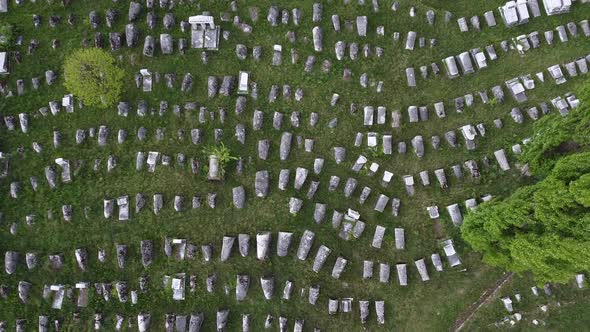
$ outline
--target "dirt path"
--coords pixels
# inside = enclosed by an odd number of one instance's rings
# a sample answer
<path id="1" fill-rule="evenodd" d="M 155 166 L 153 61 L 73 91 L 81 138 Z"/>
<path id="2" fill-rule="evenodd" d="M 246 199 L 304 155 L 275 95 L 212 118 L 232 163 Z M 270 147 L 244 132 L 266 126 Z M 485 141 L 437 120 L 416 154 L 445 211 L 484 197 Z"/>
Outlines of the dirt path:
<path id="1" fill-rule="evenodd" d="M 508 282 L 512 279 L 514 273 L 510 272 L 511 273 L 505 273 L 493 286 L 489 288 L 481 295 L 479 299 L 470 306 L 466 311 L 459 315 L 459 318 L 455 322 L 455 324 L 451 327 L 450 331 L 457 332 L 461 330 L 469 320 L 471 320 L 475 313 L 491 300 L 498 291 Z"/>

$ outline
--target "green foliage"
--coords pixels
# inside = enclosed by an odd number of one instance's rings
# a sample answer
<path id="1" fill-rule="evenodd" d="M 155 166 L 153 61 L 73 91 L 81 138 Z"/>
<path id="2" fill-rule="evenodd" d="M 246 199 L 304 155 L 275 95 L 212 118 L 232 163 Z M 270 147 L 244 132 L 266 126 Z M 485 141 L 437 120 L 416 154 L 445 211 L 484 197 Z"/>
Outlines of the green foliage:
<path id="1" fill-rule="evenodd" d="M 572 182 L 571 181 L 569 190 L 574 196 L 577 202 L 585 207 L 590 207 L 590 174 L 586 174 L 582 176 L 577 180 Z"/>
<path id="2" fill-rule="evenodd" d="M 203 153 L 207 156 L 213 155 L 217 156 L 219 162 L 219 166 L 220 174 L 223 175 L 225 174 L 225 169 L 228 163 L 232 161 L 239 159 L 232 155 L 230 149 L 224 145 L 223 141 L 221 144 L 217 145 L 208 146 L 203 149 Z"/>
<path id="3" fill-rule="evenodd" d="M 13 36 L 13 26 L 9 24 L 3 24 L 1 25 L 0 26 L 0 48 L 5 48 L 9 46 L 11 44 Z"/>
<path id="4" fill-rule="evenodd" d="M 586 150 L 590 147 L 590 82 L 588 82 L 585 87 L 578 96 L 581 102 L 581 106 L 571 111 L 566 117 L 556 113 L 544 117 L 534 123 L 534 132 L 530 143 L 526 145 L 520 158 L 523 163 L 528 163 L 532 172 L 536 175 L 542 177 L 547 176 L 557 161 L 561 156 L 581 151 Z"/>
<path id="5" fill-rule="evenodd" d="M 590 195 L 590 153 L 580 153 L 565 157 L 558 161 L 548 177 L 534 185 L 518 189 L 514 194 L 507 199 L 481 205 L 475 212 L 467 215 L 461 230 L 463 238 L 477 251 L 481 252 L 486 263 L 519 273 L 531 272 L 538 283 L 553 282 L 564 283 L 572 279 L 576 273 L 590 272 Z"/>
<path id="6" fill-rule="evenodd" d="M 102 108 L 106 108 L 113 105 L 119 100 L 123 87 L 124 71 L 115 64 L 115 59 L 111 54 L 101 49 L 92 48 L 78 50 L 72 53 L 64 62 L 64 73 L 65 79 L 64 86 L 72 93 L 83 100 L 86 105 L 94 106 Z"/>

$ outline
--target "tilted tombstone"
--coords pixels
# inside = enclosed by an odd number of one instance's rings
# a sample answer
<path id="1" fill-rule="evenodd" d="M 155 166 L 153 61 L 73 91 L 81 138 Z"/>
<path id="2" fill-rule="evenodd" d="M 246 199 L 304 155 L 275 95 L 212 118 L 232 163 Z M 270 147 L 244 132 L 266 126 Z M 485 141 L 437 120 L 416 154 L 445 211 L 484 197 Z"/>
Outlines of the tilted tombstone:
<path id="1" fill-rule="evenodd" d="M 234 77 L 232 76 L 224 76 L 219 90 L 219 94 L 220 94 L 227 97 L 230 96 L 233 91 L 235 82 L 234 81 Z"/>
<path id="2" fill-rule="evenodd" d="M 340 178 L 337 176 L 331 176 L 329 182 L 328 190 L 331 192 L 334 192 L 337 188 L 340 182 Z"/>
<path id="3" fill-rule="evenodd" d="M 18 286 L 18 296 L 21 301 L 23 304 L 27 304 L 32 284 L 26 281 L 19 281 Z M 61 309 L 61 303 L 60 303 L 58 308 L 55 309 Z"/>
<path id="4" fill-rule="evenodd" d="M 322 244 L 318 249 L 318 250 L 315 257 L 312 269 L 314 272 L 318 273 L 324 264 L 331 252 L 331 249 L 330 249 Z"/>
<path id="5" fill-rule="evenodd" d="M 271 233 L 269 232 L 261 232 L 256 235 L 257 249 L 257 259 L 263 261 L 267 259 L 270 251 Z"/>
<path id="6" fill-rule="evenodd" d="M 272 25 L 270 26 L 276 26 L 278 25 L 279 9 L 275 6 L 270 6 L 269 9 L 267 17 L 267 21 Z"/>
<path id="7" fill-rule="evenodd" d="M 237 275 L 236 286 L 236 299 L 237 301 L 241 301 L 245 300 L 246 297 L 250 286 L 250 277 L 247 275 Z"/>
<path id="8" fill-rule="evenodd" d="M 153 211 L 155 215 L 159 215 L 160 211 L 163 207 L 163 195 L 158 193 L 153 195 Z"/>
<path id="9" fill-rule="evenodd" d="M 361 193 L 359 197 L 359 203 L 363 205 L 368 198 L 372 190 L 370 187 L 364 187 L 361 192 Z"/>
<path id="10" fill-rule="evenodd" d="M 363 279 L 368 279 L 372 278 L 373 274 L 373 272 L 374 262 L 372 261 L 365 260 L 363 264 Z"/>
<path id="11" fill-rule="evenodd" d="M 292 240 L 293 234 L 294 233 L 280 231 L 279 233 L 278 231 L 277 248 L 277 255 L 280 257 L 284 257 L 288 255 L 288 251 Z"/>
<path id="12" fill-rule="evenodd" d="M 377 320 L 377 324 L 380 325 L 384 325 L 385 323 L 385 302 L 381 300 L 382 301 L 375 301 L 375 309 Z"/>
<path id="13" fill-rule="evenodd" d="M 415 263 L 416 266 L 420 276 L 423 282 L 431 280 L 430 279 L 427 269 L 426 264 L 424 259 L 418 259 L 420 260 L 416 260 Z"/>
<path id="14" fill-rule="evenodd" d="M 306 168 L 297 167 L 296 171 L 294 185 L 295 190 L 300 190 L 305 182 L 306 179 L 309 172 Z"/>
<path id="15" fill-rule="evenodd" d="M 376 248 L 380 249 L 382 245 L 383 239 L 386 229 L 386 228 L 380 225 L 376 226 L 371 246 L 375 248 Z"/>
<path id="16" fill-rule="evenodd" d="M 292 134 L 288 132 L 284 132 L 281 136 L 280 146 L 279 150 L 280 156 L 280 160 L 283 161 L 287 160 L 288 157 L 291 149 L 292 135 Z"/>
<path id="17" fill-rule="evenodd" d="M 502 149 L 501 149 L 494 152 L 494 155 L 501 169 L 504 171 L 510 170 L 510 166 L 508 161 L 504 150 Z"/>
<path id="18" fill-rule="evenodd" d="M 313 69 L 316 59 L 315 56 L 311 55 L 309 55 L 306 60 L 304 66 L 304 70 L 306 73 L 310 73 Z"/>
<path id="19" fill-rule="evenodd" d="M 349 198 L 352 194 L 354 191 L 356 187 L 358 182 L 356 179 L 352 178 L 348 178 L 344 187 L 344 196 L 347 198 Z"/>
<path id="20" fill-rule="evenodd" d="M 299 247 L 298 246 L 297 256 L 299 260 L 306 260 L 307 257 L 310 251 L 314 241 L 315 235 L 314 233 L 308 230 L 305 230 L 300 240 Z"/>
<path id="21" fill-rule="evenodd" d="M 229 311 L 230 310 L 227 309 L 223 310 L 217 311 L 216 316 L 216 325 L 217 331 L 225 331 L 226 329 L 229 317 Z"/>
<path id="22" fill-rule="evenodd" d="M 163 18 L 163 24 L 165 29 L 169 30 L 173 27 L 175 23 L 175 19 L 173 14 L 171 13 L 166 13 Z"/>
<path id="23" fill-rule="evenodd" d="M 270 146 L 270 141 L 266 139 L 264 139 L 258 141 L 258 158 L 262 160 L 267 160 L 269 152 Z"/>
<path id="24" fill-rule="evenodd" d="M 357 32 L 358 36 L 363 37 L 365 37 L 367 34 L 367 29 L 368 21 L 367 16 L 357 16 L 356 19 L 356 24 Z"/>
<path id="25" fill-rule="evenodd" d="M 18 252 L 14 251 L 6 251 L 5 254 L 4 264 L 5 268 L 5 272 L 10 275 L 15 273 L 17 265 L 19 260 L 19 256 Z"/>
<path id="26" fill-rule="evenodd" d="M 399 211 L 401 203 L 401 200 L 398 198 L 392 198 L 391 201 L 392 215 L 396 217 L 399 216 Z"/>
<path id="27" fill-rule="evenodd" d="M 282 169 L 279 173 L 279 175 L 278 186 L 279 190 L 286 190 L 288 185 L 290 173 L 290 170 L 286 169 Z"/>
<path id="28" fill-rule="evenodd" d="M 228 260 L 231 254 L 232 248 L 235 241 L 235 237 L 233 236 L 224 236 L 222 242 L 222 247 L 220 255 L 220 262 L 224 262 Z"/>
<path id="29" fill-rule="evenodd" d="M 323 7 L 321 3 L 317 2 L 313 4 L 312 9 L 312 22 L 317 23 L 321 21 L 322 17 Z"/>
<path id="30" fill-rule="evenodd" d="M 341 275 L 346 267 L 348 260 L 340 256 L 336 259 L 336 261 L 332 270 L 332 278 L 337 279 L 339 279 Z"/>
<path id="31" fill-rule="evenodd" d="M 460 226 L 463 222 L 463 218 L 458 204 L 452 204 L 446 207 L 446 209 L 450 216 L 452 221 L 455 226 Z"/>
<path id="32" fill-rule="evenodd" d="M 312 34 L 314 50 L 317 52 L 321 52 L 323 49 L 323 32 L 321 28 L 322 27 L 317 26 L 312 29 Z"/>
<path id="33" fill-rule="evenodd" d="M 317 191 L 317 190 L 319 187 L 319 181 L 311 181 L 307 194 L 307 199 L 312 199 Z"/>
<path id="34" fill-rule="evenodd" d="M 154 55 L 155 45 L 155 39 L 151 36 L 149 35 L 145 37 L 144 41 L 143 52 L 142 52 L 144 56 L 152 57 Z"/>
<path id="35" fill-rule="evenodd" d="M 37 255 L 36 253 L 31 252 L 27 252 L 25 256 L 25 260 L 28 270 L 32 270 L 36 267 L 38 262 Z"/>
<path id="36" fill-rule="evenodd" d="M 245 332 L 250 332 L 250 314 L 242 314 L 242 331 Z M 191 332 L 190 330 L 189 332 Z"/>
<path id="37" fill-rule="evenodd" d="M 289 280 L 288 279 L 285 283 L 285 285 L 283 291 L 282 299 L 287 300 L 289 300 L 293 289 L 293 282 Z"/>
<path id="38" fill-rule="evenodd" d="M 173 52 L 173 39 L 171 35 L 169 34 L 160 34 L 160 47 L 162 54 L 167 55 L 172 54 Z"/>
<path id="39" fill-rule="evenodd" d="M 424 155 L 424 145 L 422 136 L 418 135 L 419 136 L 415 136 L 411 141 L 415 153 L 418 158 L 422 158 Z"/>
<path id="40" fill-rule="evenodd" d="M 112 51 L 115 51 L 121 48 L 123 42 L 122 38 L 123 38 L 121 33 L 117 32 L 110 32 L 109 35 L 109 41 L 110 47 Z"/>
<path id="41" fill-rule="evenodd" d="M 384 283 L 388 283 L 390 278 L 390 265 L 385 263 L 380 263 L 379 268 L 379 282 Z"/>
<path id="42" fill-rule="evenodd" d="M 456 135 L 455 131 L 451 131 L 453 130 L 446 132 L 444 135 L 445 139 L 449 145 L 453 148 L 457 148 Z"/>
<path id="43" fill-rule="evenodd" d="M 271 300 L 274 293 L 275 286 L 274 277 L 270 276 L 268 277 L 261 277 L 260 280 L 261 287 L 263 291 L 264 298 L 267 300 Z"/>
<path id="44" fill-rule="evenodd" d="M 117 244 L 116 247 L 116 254 L 118 267 L 122 270 L 125 266 L 126 257 L 128 252 L 128 249 L 127 245 L 123 244 Z"/>
<path id="45" fill-rule="evenodd" d="M 318 224 L 320 224 L 323 220 L 325 216 L 326 210 L 327 208 L 325 204 L 320 203 L 316 203 L 315 205 L 314 214 L 314 221 Z"/>
<path id="46" fill-rule="evenodd" d="M 140 243 L 140 249 L 142 265 L 145 267 L 150 266 L 153 260 L 153 242 L 150 240 L 142 240 Z"/>
<path id="47" fill-rule="evenodd" d="M 141 4 L 137 3 L 138 2 L 131 1 L 129 5 L 128 15 L 128 19 L 130 22 L 136 20 L 141 12 Z"/>
<path id="48" fill-rule="evenodd" d="M 410 67 L 405 69 L 406 76 L 407 80 L 407 85 L 410 87 L 416 87 L 416 84 L 415 71 L 413 67 Z"/>

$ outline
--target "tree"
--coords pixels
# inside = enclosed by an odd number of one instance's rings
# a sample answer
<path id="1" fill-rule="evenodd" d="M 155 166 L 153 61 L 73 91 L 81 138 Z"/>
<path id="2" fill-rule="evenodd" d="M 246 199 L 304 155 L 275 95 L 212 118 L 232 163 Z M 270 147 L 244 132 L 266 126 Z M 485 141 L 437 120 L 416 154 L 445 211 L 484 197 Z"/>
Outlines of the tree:
<path id="1" fill-rule="evenodd" d="M 590 152 L 570 155 L 558 160 L 548 177 L 534 185 L 521 188 L 508 198 L 500 201 L 494 201 L 480 205 L 476 211 L 467 215 L 461 230 L 464 240 L 470 244 L 474 250 L 483 253 L 483 259 L 485 263 L 519 273 L 531 272 L 538 283 L 553 282 L 564 283 L 570 280 L 576 273 L 590 272 L 590 205 Z"/>
<path id="2" fill-rule="evenodd" d="M 529 143 L 525 145 L 520 159 L 523 163 L 527 163 L 535 176 L 544 177 L 548 175 L 559 158 L 565 155 L 590 149 L 590 83 L 589 81 L 578 96 L 581 104 L 578 108 L 571 110 L 567 116 L 562 116 L 556 113 L 545 116 L 534 123 L 533 130 L 533 134 Z"/>
<path id="3" fill-rule="evenodd" d="M 77 50 L 64 61 L 64 73 L 65 81 L 64 86 L 72 93 L 83 100 L 86 105 L 94 106 L 102 108 L 107 108 L 117 102 L 122 91 L 123 85 L 124 71 L 116 65 L 114 57 L 104 50 L 95 48 Z"/>
<path id="4" fill-rule="evenodd" d="M 552 282 L 565 283 L 578 273 L 590 271 L 590 80 L 578 95 L 581 104 L 566 116 L 556 114 L 545 116 L 534 124 L 534 133 L 530 143 L 526 144 L 521 158 L 522 162 L 529 164 L 530 168 L 540 181 L 533 185 L 520 188 L 507 199 L 494 201 L 482 204 L 475 212 L 466 216 L 461 231 L 464 240 L 471 245 L 473 249 L 483 254 L 483 259 L 486 263 L 519 273 L 531 272 L 538 283 Z"/>

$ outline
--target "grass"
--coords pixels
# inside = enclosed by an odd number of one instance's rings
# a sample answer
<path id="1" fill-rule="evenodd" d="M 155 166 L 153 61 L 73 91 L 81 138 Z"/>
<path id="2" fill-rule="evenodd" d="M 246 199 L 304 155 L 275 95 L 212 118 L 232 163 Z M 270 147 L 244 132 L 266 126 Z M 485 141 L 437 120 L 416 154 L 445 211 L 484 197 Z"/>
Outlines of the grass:
<path id="1" fill-rule="evenodd" d="M 11 331 L 16 318 L 26 318 L 30 329 L 40 313 L 63 319 L 68 326 L 76 307 L 70 302 L 57 312 L 40 295 L 44 284 L 127 280 L 131 289 L 137 289 L 140 274 L 151 278 L 150 292 L 140 295 L 138 305 L 122 304 L 113 298 L 107 303 L 93 295 L 90 306 L 79 311 L 86 324 L 71 330 L 89 329 L 94 312 L 103 312 L 106 330 L 111 330 L 115 313 L 135 317 L 139 311 L 151 312 L 154 331 L 162 327 L 165 313 L 186 314 L 202 310 L 205 314 L 204 330 L 213 330 L 216 309 L 230 308 L 229 331 L 240 330 L 240 313 L 252 313 L 252 331 L 261 331 L 266 314 L 286 316 L 291 327 L 295 319 L 305 318 L 307 330 L 316 325 L 326 331 L 356 331 L 361 327 L 356 302 L 352 314 L 327 315 L 327 298 L 386 300 L 386 330 L 447 331 L 458 315 L 501 275 L 501 271 L 487 267 L 462 243 L 443 206 L 488 193 L 503 197 L 530 180 L 521 178 L 517 171 L 502 173 L 493 159 L 493 151 L 520 142 L 531 133 L 531 119 L 518 126 L 508 116 L 515 104 L 508 95 L 506 103 L 477 104 L 458 114 L 451 105 L 452 98 L 490 88 L 518 75 L 533 73 L 588 53 L 588 40 L 581 37 L 528 52 L 525 56 L 497 51 L 499 59 L 475 74 L 450 81 L 443 74 L 425 81 L 418 77 L 418 89 L 407 88 L 403 69 L 441 61 L 444 57 L 536 30 L 542 31 L 588 17 L 590 6 L 576 4 L 573 14 L 533 19 L 526 25 L 509 29 L 502 26 L 461 34 L 454 20 L 446 26 L 443 20 L 444 10 L 451 10 L 456 17 L 478 15 L 497 7 L 502 1 L 440 3 L 436 1 L 402 1 L 401 11 L 394 14 L 384 2 L 376 15 L 369 5 L 342 5 L 340 0 L 324 2 L 324 52 L 318 55 L 313 73 L 303 73 L 304 58 L 313 53 L 311 42 L 311 0 L 278 6 L 290 9 L 296 6 L 302 9 L 302 25 L 270 27 L 264 20 L 271 1 L 238 1 L 238 16 L 249 23 L 248 7 L 258 6 L 260 19 L 251 35 L 241 33 L 229 23 L 220 23 L 218 13 L 229 10 L 229 2 L 202 1 L 200 11 L 194 4 L 178 5 L 173 11 L 178 21 L 203 10 L 211 11 L 222 27 L 232 32 L 228 41 L 222 39 L 220 51 L 209 53 L 209 64 L 202 65 L 198 50 L 190 50 L 185 54 L 141 56 L 141 46 L 146 33 L 157 36 L 164 31 L 160 20 L 166 11 L 157 8 L 158 24 L 153 32 L 145 26 L 145 8 L 138 23 L 141 33 L 139 47 L 114 52 L 125 69 L 127 87 L 122 98 L 135 106 L 141 99 L 157 110 L 160 100 L 167 100 L 171 108 L 165 115 L 136 116 L 133 110 L 128 118 L 118 117 L 115 106 L 105 111 L 91 108 L 77 109 L 75 113 L 31 118 L 29 133 L 0 131 L 0 149 L 11 156 L 10 175 L 0 181 L 6 193 L 0 203 L 3 214 L 0 250 L 38 251 L 41 266 L 29 273 L 22 262 L 15 275 L 0 274 L 0 283 L 11 286 L 10 298 L 1 301 L 0 320 L 6 320 Z M 100 31 L 109 34 L 103 18 L 107 8 L 119 8 L 119 17 L 112 31 L 123 31 L 127 15 L 127 3 L 75 1 L 68 8 L 40 1 L 16 8 L 11 1 L 10 14 L 0 17 L 17 28 L 15 34 L 24 36 L 23 63 L 14 66 L 7 82 L 14 92 L 16 79 L 26 79 L 27 94 L 0 100 L 1 115 L 32 114 L 52 100 L 59 100 L 65 93 L 61 78 L 55 85 L 32 92 L 29 79 L 51 69 L 60 72 L 64 56 L 81 46 L 81 39 L 95 36 L 86 18 L 92 9 L 101 15 Z M 386 106 L 388 110 L 401 109 L 405 119 L 408 105 L 430 104 L 445 100 L 448 118 L 436 119 L 431 108 L 431 121 L 411 124 L 404 121 L 401 129 L 393 130 L 387 125 L 370 128 L 382 134 L 392 133 L 395 143 L 423 134 L 426 148 L 425 158 L 418 159 L 408 147 L 408 154 L 387 156 L 352 147 L 355 133 L 369 131 L 362 126 L 362 113 L 349 114 L 348 104 Z M 213 128 L 224 128 L 224 144 L 232 155 L 247 160 L 243 176 L 234 174 L 235 162 L 229 162 L 224 183 L 207 182 L 205 169 L 193 176 L 188 163 L 183 167 L 158 165 L 155 173 L 134 171 L 136 151 L 159 151 L 172 156 L 181 152 L 206 164 L 202 148 L 213 145 Z M 400 289 L 392 273 L 392 283 L 383 286 L 376 277 L 369 281 L 361 281 L 363 259 L 389 263 L 412 262 L 440 250 L 438 240 L 453 237 L 464 264 L 465 272 L 447 268 L 440 274 L 430 269 L 432 281 L 422 284 L 414 267 L 410 265 L 410 286 Z M 295 235 L 289 256 L 258 263 L 253 255 L 241 258 L 235 251 L 228 262 L 218 262 L 222 235 L 266 231 L 293 231 Z M 248 99 L 246 112 L 240 117 L 234 114 L 235 96 L 206 99 L 207 76 L 237 75 L 239 70 L 248 70 L 259 88 L 259 100 Z M 316 156 L 326 159 L 322 174 L 308 177 L 321 183 L 313 200 L 305 200 L 308 184 L 298 193 L 291 187 L 284 193 L 275 188 L 280 168 L 311 167 Z M 164 236 L 183 238 L 197 244 L 213 243 L 215 258 L 210 264 L 197 260 L 180 262 L 165 258 L 162 248 Z M 468 152 L 462 145 L 453 150 L 443 142 L 439 151 L 431 149 L 429 138 L 466 124 L 486 123 L 487 137 L 478 139 L 476 151 Z M 124 223 L 102 218 L 102 200 L 139 192 L 149 195 L 147 207 Z M 359 210 L 368 227 L 360 240 L 342 241 L 328 221 L 334 208 L 343 211 L 349 207 Z M 398 176 L 426 170 L 432 171 L 444 166 L 451 186 L 447 189 L 417 187 L 414 197 L 407 196 Z M 42 171 L 58 157 L 84 162 L 70 184 L 59 183 L 56 191 L 49 191 Z M 198 276 L 197 294 L 188 294 L 185 302 L 173 302 L 170 291 L 160 288 L 162 277 L 182 272 Z M 336 61 L 332 48 L 337 40 L 384 47 L 385 57 Z M 396 174 L 394 183 L 385 189 L 379 185 L 379 176 L 357 175 L 349 170 L 360 152 Z M 329 17 L 333 12 L 348 20 L 360 15 L 369 15 L 369 35 L 364 40 L 349 32 L 333 33 Z M 529 100 L 521 109 L 576 89 L 584 78 L 573 78 L 559 87 L 549 81 L 528 92 Z M 288 161 L 278 161 L 278 143 L 283 129 L 316 141 L 313 154 L 294 146 Z M 191 101 L 214 111 L 222 107 L 228 111 L 227 123 L 221 124 L 218 119 L 200 124 L 197 112 L 184 112 L 178 117 L 172 114 L 171 107 Z M 483 169 L 480 181 L 454 179 L 449 166 L 473 158 L 480 164 L 484 155 L 492 159 L 491 167 Z M 438 47 L 403 51 L 401 41 L 394 43 L 390 34 L 399 30 L 403 37 L 409 29 L 438 40 Z M 171 208 L 174 195 L 183 194 L 187 207 L 193 194 L 205 198 L 208 192 L 218 193 L 218 208 L 187 209 L 178 213 Z M 75 130 L 107 125 L 111 130 L 108 146 L 99 148 L 94 137 L 78 147 L 74 141 Z M 304 100 L 267 102 L 271 84 L 287 84 L 304 89 Z M 235 285 L 236 274 L 249 274 L 253 281 L 246 301 L 236 303 L 234 294 L 224 295 L 222 285 Z M 388 213 L 377 213 L 372 210 L 379 193 L 402 198 L 401 216 L 394 218 Z M 136 90 L 132 76 L 142 68 L 163 74 L 151 94 Z M 317 233 L 309 259 L 303 263 L 294 258 L 299 239 L 305 228 Z M 236 43 L 264 46 L 262 62 L 236 60 Z M 265 169 L 270 171 L 271 189 L 267 199 L 254 197 L 254 172 Z M 154 263 L 145 270 L 139 261 L 139 241 L 154 239 L 156 252 Z M 333 250 L 320 274 L 311 271 L 311 261 L 321 243 Z M 299 288 L 321 284 L 321 298 L 315 308 L 299 297 Z M 277 287 L 272 301 L 264 300 L 257 278 L 274 274 Z M 90 252 L 89 272 L 80 273 L 74 261 L 74 249 L 85 246 Z M 246 209 L 238 211 L 231 206 L 231 188 L 244 185 L 247 195 Z M 21 305 L 15 291 L 19 279 L 34 283 L 29 305 Z M 130 247 L 127 267 L 122 271 L 116 266 L 115 243 L 127 243 Z M 378 95 L 373 88 L 361 89 L 357 79 L 365 71 L 373 81 L 384 81 L 384 92 Z M 52 272 L 47 265 L 47 254 L 63 252 L 67 263 L 62 271 Z M 330 278 L 331 266 L 340 254 L 350 261 L 339 281 Z M 382 250 L 369 247 L 375 225 L 388 227 Z M 406 250 L 399 252 L 393 248 L 393 228 L 400 226 L 406 229 Z M 359 188 L 351 199 L 344 200 L 341 191 L 348 176 L 359 179 Z M 318 225 L 313 222 L 313 206 L 317 201 L 329 205 L 325 223 Z M 258 139 L 271 140 L 269 161 L 258 160 L 256 148 Z M 152 193 L 163 193 L 165 209 L 157 217 L 150 211 Z M 272 44 L 283 44 L 283 66 L 270 67 Z M 295 217 L 288 214 L 287 201 L 292 195 L 304 199 L 303 208 Z M 251 124 L 254 108 L 266 112 L 263 130 L 253 132 Z M 281 301 L 279 295 L 286 280 L 294 280 L 296 288 L 290 301 Z M 180 93 L 180 82 L 185 72 L 192 72 L 195 85 L 190 93 Z M 335 165 L 331 148 L 344 145 L 348 150 L 345 164 Z M 239 144 L 232 135 L 237 122 L 247 126 L 246 145 Z M 442 217 L 436 224 L 429 220 L 424 207 L 438 203 Z M 66 223 L 60 217 L 61 204 L 74 205 L 74 222 Z M 215 272 L 219 281 L 214 295 L 205 293 L 205 278 Z M 21 181 L 24 188 L 16 201 L 7 195 L 11 181 Z M 190 128 L 202 128 L 204 135 L 201 146 L 190 144 Z M 285 114 L 282 131 L 272 129 L 272 115 L 276 110 Z M 338 192 L 329 193 L 326 186 L 331 175 L 342 177 Z M 358 205 L 358 195 L 364 185 L 374 189 L 365 205 Z M 165 88 L 163 73 L 176 72 L 176 90 Z M 438 13 L 435 27 L 428 26 L 423 13 L 432 7 Z M 301 126 L 293 129 L 288 121 L 291 111 L 301 111 Z M 40 46 L 33 56 L 26 55 L 26 46 L 32 37 L 39 40 Z M 55 150 L 51 145 L 53 129 L 63 133 L 62 146 Z M 485 328 L 500 313 L 496 310 L 493 316 L 478 320 L 473 329 Z M 127 129 L 130 138 L 122 145 L 116 142 L 117 129 Z M 141 143 L 134 138 L 138 127 L 148 128 L 148 139 Z M 63 23 L 52 29 L 47 26 L 48 17 L 61 14 Z M 108 155 L 116 156 L 118 166 L 108 174 L 105 167 Z M 107 263 L 96 262 L 96 249 L 107 248 Z M 290 65 L 290 47 L 299 49 L 300 63 Z M 28 184 L 29 176 L 38 176 L 41 186 L 35 193 Z M 284 36 L 289 29 L 297 32 L 298 40 L 292 46 Z M 34 13 L 42 15 L 42 27 L 35 31 L 31 18 Z M 333 69 L 327 74 L 320 71 L 321 61 L 331 59 Z M 308 122 L 310 112 L 317 112 L 321 120 L 314 129 Z M 341 78 L 343 68 L 352 68 L 353 80 L 344 82 Z M 28 213 L 37 215 L 35 225 L 28 228 L 23 221 Z M 65 22 L 68 12 L 76 13 L 78 23 L 72 27 Z M 342 96 L 336 108 L 328 105 L 333 92 Z M 156 128 L 164 128 L 165 138 L 159 142 L 154 139 Z M 378 37 L 374 32 L 377 25 L 385 25 L 386 37 Z M 170 33 L 176 38 L 191 38 L 175 27 Z M 41 155 L 30 150 L 33 141 L 43 145 Z M 504 129 L 494 129 L 492 119 L 504 119 Z M 61 39 L 61 48 L 53 51 L 50 46 L 53 38 Z M 13 221 L 19 225 L 16 237 L 7 232 Z M 91 170 L 95 158 L 103 160 L 99 172 Z M 379 329 L 372 311 L 368 330 Z M 411 4 L 417 7 L 418 18 L 407 16 Z M 338 127 L 329 130 L 327 122 L 338 116 Z M 178 128 L 186 130 L 184 140 L 175 138 Z M 54 220 L 46 220 L 46 210 L 53 210 Z M 83 208 L 91 208 L 90 218 L 84 219 Z M 569 321 L 566 313 L 555 324 Z M 571 308 L 588 308 L 584 302 Z M 23 155 L 15 151 L 24 146 Z"/>

